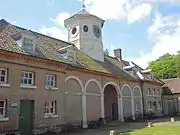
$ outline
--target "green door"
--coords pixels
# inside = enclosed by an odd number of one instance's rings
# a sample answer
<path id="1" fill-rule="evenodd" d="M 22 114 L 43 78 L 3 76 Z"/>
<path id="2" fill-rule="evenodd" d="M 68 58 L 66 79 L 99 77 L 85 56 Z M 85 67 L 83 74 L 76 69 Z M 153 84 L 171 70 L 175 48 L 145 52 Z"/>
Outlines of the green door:
<path id="1" fill-rule="evenodd" d="M 32 133 L 33 126 L 33 122 L 34 106 L 34 101 L 30 100 L 21 100 L 20 103 L 20 110 L 19 125 L 20 131 L 22 135 L 31 135 Z"/>
<path id="2" fill-rule="evenodd" d="M 168 100 L 168 112 L 169 116 L 174 116 L 175 114 L 175 105 L 174 100 Z"/>

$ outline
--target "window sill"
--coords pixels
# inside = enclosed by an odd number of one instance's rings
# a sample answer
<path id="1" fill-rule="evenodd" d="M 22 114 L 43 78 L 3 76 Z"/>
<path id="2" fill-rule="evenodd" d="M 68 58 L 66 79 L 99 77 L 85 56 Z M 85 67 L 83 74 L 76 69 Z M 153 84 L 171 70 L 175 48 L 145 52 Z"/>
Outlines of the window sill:
<path id="1" fill-rule="evenodd" d="M 0 122 L 4 122 L 9 121 L 9 118 L 7 117 L 1 117 L 0 120 Z"/>
<path id="2" fill-rule="evenodd" d="M 37 87 L 37 86 L 25 85 L 20 85 L 20 89 L 21 88 L 34 89 L 38 88 Z"/>
<path id="3" fill-rule="evenodd" d="M 44 117 L 45 119 L 54 118 L 58 118 L 60 116 L 56 115 L 45 115 Z"/>
<path id="4" fill-rule="evenodd" d="M 140 110 L 136 110 L 136 112 L 140 112 Z"/>
<path id="5" fill-rule="evenodd" d="M 50 90 L 58 90 L 58 88 L 56 87 L 46 86 L 45 89 Z"/>
<path id="6" fill-rule="evenodd" d="M 2 83 L 1 85 L 0 83 L 0 87 L 10 87 L 10 84 Z"/>

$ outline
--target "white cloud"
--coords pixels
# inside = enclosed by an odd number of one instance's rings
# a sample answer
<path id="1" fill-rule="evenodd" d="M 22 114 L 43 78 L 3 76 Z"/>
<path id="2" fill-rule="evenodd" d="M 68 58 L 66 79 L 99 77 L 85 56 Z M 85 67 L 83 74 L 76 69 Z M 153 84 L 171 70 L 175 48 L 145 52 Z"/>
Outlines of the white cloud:
<path id="1" fill-rule="evenodd" d="M 53 36 L 51 37 L 57 38 L 62 40 L 67 41 L 67 36 L 68 38 L 67 33 L 67 32 L 60 28 L 54 27 L 55 26 L 51 27 L 47 28 L 48 27 L 43 26 L 38 30 L 41 34 L 42 33 L 46 35 Z"/>
<path id="2" fill-rule="evenodd" d="M 149 4 L 142 4 L 134 8 L 130 11 L 129 11 L 127 15 L 127 20 L 129 24 L 130 22 L 130 24 L 141 19 L 141 18 L 145 18 L 145 17 L 149 16 L 150 12 L 151 14 L 152 6 Z"/>
<path id="3" fill-rule="evenodd" d="M 125 12 L 123 8 L 123 7 L 126 3 L 127 0 L 112 0 L 114 1 L 110 0 L 86 0 L 85 3 L 89 12 L 91 12 L 91 13 L 96 15 L 104 19 L 118 19 L 122 17 L 125 13 L 123 12 Z"/>
<path id="4" fill-rule="evenodd" d="M 86 0 L 85 3 L 87 7 L 87 10 L 91 13 L 96 15 L 104 19 L 112 19 L 117 20 L 122 19 L 126 19 L 128 23 L 132 23 L 139 20 L 143 19 L 145 17 L 149 16 L 149 15 L 151 12 L 152 8 L 150 4 L 142 2 L 135 0 Z"/>
<path id="5" fill-rule="evenodd" d="M 158 58 L 166 53 L 172 54 L 176 54 L 180 49 L 180 16 L 175 15 L 167 16 L 164 17 L 159 14 L 157 14 L 154 20 L 154 21 L 153 25 L 149 27 L 148 31 L 149 37 L 150 40 L 153 41 L 153 46 L 152 50 L 148 53 L 142 53 L 141 52 L 140 57 L 132 58 L 126 58 L 126 60 L 130 60 L 133 61 L 144 68 L 148 66 L 148 62 L 158 59 Z"/>
<path id="6" fill-rule="evenodd" d="M 66 41 L 68 40 L 68 34 L 66 28 L 64 28 L 64 20 L 68 18 L 70 15 L 70 14 L 66 12 L 61 12 L 63 13 L 59 13 L 56 17 L 57 18 L 50 18 L 50 22 L 51 21 L 59 25 L 57 28 L 56 26 L 48 27 L 42 26 L 38 31 L 42 33 L 53 37 L 56 38 Z"/>
<path id="7" fill-rule="evenodd" d="M 64 20 L 70 17 L 70 14 L 67 12 L 61 12 L 63 13 L 59 13 L 56 18 L 50 18 L 51 21 L 53 21 L 61 26 L 64 26 Z"/>
<path id="8" fill-rule="evenodd" d="M 96 15 L 106 20 L 109 19 L 118 20 L 123 19 L 127 20 L 128 23 L 134 23 L 134 22 L 145 18 L 149 16 L 153 8 L 154 8 L 158 5 L 163 3 L 174 4 L 180 4 L 180 0 L 86 0 L 85 3 L 86 6 L 88 11 L 91 13 Z M 83 0 L 79 0 L 77 1 L 81 1 Z"/>

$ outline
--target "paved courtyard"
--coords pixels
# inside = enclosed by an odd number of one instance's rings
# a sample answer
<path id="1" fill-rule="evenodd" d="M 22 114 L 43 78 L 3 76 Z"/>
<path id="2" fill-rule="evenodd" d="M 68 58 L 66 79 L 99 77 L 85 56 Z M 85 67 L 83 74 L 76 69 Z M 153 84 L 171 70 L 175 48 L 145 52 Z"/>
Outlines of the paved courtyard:
<path id="1" fill-rule="evenodd" d="M 119 123 L 115 122 L 110 125 L 109 126 L 97 129 L 88 130 L 88 129 L 83 130 L 78 132 L 73 133 L 59 134 L 62 135 L 109 135 L 110 130 L 114 130 L 120 132 L 124 132 L 133 131 L 144 128 L 148 126 L 147 122 L 140 122 L 124 123 Z M 157 126 L 161 126 L 176 125 L 180 125 L 180 118 L 176 118 L 174 119 L 179 121 L 174 122 L 170 122 L 170 118 L 163 118 L 161 119 L 150 120 Z"/>
<path id="2" fill-rule="evenodd" d="M 112 130 L 120 132 L 126 132 L 135 130 L 143 128 L 147 126 L 147 124 L 145 123 L 122 123 L 124 124 L 111 125 L 106 127 L 95 129 L 87 129 L 77 132 L 73 133 L 59 134 L 62 135 L 109 135 L 110 131 Z"/>

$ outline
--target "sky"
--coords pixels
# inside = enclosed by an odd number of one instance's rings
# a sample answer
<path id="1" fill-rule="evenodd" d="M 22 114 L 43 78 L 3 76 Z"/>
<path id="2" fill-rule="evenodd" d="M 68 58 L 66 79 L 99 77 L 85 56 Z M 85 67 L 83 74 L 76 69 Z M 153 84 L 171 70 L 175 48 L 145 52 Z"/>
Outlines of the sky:
<path id="1" fill-rule="evenodd" d="M 102 30 L 103 37 L 103 41 L 104 49 L 108 49 L 112 57 L 113 55 L 113 50 L 120 48 L 122 49 L 122 55 L 123 59 L 134 62 L 141 67 L 146 68 L 151 61 L 156 60 L 160 56 L 166 53 L 175 54 L 180 50 L 180 0 L 85 0 L 86 10 L 91 13 L 105 20 L 105 24 Z M 19 26 L 39 32 L 66 41 L 68 37 L 66 28 L 64 26 L 64 20 L 72 15 L 73 15 L 82 10 L 82 0 L 1 0 L 0 5 L 0 19 L 5 19 L 11 23 Z"/>

